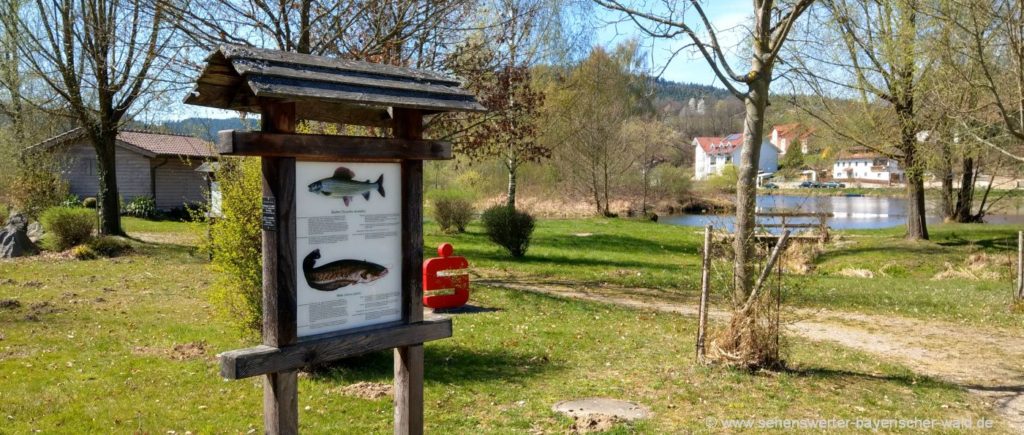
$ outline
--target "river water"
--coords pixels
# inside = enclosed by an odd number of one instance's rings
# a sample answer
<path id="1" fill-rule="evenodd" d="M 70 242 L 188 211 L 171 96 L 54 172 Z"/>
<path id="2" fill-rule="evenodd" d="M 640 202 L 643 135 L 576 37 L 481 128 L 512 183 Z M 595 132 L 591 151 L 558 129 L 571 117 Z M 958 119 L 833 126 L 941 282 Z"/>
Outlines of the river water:
<path id="1" fill-rule="evenodd" d="M 795 212 L 830 212 L 835 216 L 828 219 L 829 227 L 835 229 L 872 229 L 896 227 L 905 225 L 907 217 L 907 199 L 895 197 L 852 196 L 757 195 L 758 212 L 782 211 Z M 985 221 L 989 223 L 1024 223 L 1024 198 L 1017 197 L 1003 199 L 996 203 L 996 208 L 987 215 Z M 674 215 L 662 217 L 658 222 L 675 225 L 702 227 L 710 223 L 716 227 L 732 230 L 734 218 L 730 215 Z M 927 222 L 932 223 L 942 222 L 942 217 L 935 202 L 928 202 Z M 817 218 L 787 218 L 787 223 L 817 223 Z M 758 218 L 760 224 L 779 223 L 778 219 Z"/>

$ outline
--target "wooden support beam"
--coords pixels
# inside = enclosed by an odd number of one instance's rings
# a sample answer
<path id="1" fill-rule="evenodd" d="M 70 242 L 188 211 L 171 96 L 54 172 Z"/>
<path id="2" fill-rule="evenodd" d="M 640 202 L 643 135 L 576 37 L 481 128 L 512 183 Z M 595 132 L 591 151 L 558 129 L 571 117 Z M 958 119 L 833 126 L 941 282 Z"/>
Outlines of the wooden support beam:
<path id="1" fill-rule="evenodd" d="M 710 265 L 711 261 L 712 225 L 705 226 L 702 263 L 701 288 L 701 293 L 698 310 L 698 327 L 696 343 L 696 355 L 698 363 L 704 363 L 706 354 L 705 345 L 705 334 L 707 318 L 708 302 L 710 287 Z"/>
<path id="2" fill-rule="evenodd" d="M 402 199 L 405 204 L 402 214 L 402 273 L 403 281 L 402 318 L 405 323 L 417 323 L 423 320 L 422 289 L 423 237 L 422 225 L 423 177 L 423 161 L 405 159 L 402 163 Z M 399 435 L 419 435 L 423 433 L 424 413 L 423 379 L 424 349 L 421 343 L 396 348 L 394 352 L 394 434 Z M 421 140 L 423 131 L 423 113 L 418 110 L 396 108 L 393 113 L 395 125 L 393 135 L 397 138 L 407 140 Z"/>
<path id="3" fill-rule="evenodd" d="M 416 323 L 395 326 L 379 327 L 358 332 L 347 332 L 343 334 L 334 334 L 283 347 L 259 346 L 251 348 L 228 351 L 219 355 L 221 366 L 221 376 L 227 379 L 239 379 L 277 372 L 295 370 L 311 365 L 319 364 L 377 351 L 412 345 L 445 338 L 452 337 L 452 324 L 450 318 L 439 317 Z"/>
<path id="4" fill-rule="evenodd" d="M 263 229 L 262 233 L 263 257 L 263 344 L 272 347 L 283 347 L 297 343 L 296 317 L 295 220 L 295 159 L 291 157 L 263 157 L 262 162 L 263 184 Z M 297 371 L 293 370 L 269 374 L 264 377 L 264 421 L 266 433 L 272 435 L 289 435 L 298 433 Z M 264 106 L 261 121 L 263 131 L 270 133 L 294 133 L 296 124 L 294 103 L 278 103 Z"/>
<path id="5" fill-rule="evenodd" d="M 329 135 L 313 135 L 258 132 L 244 132 L 232 130 L 220 131 L 216 151 L 222 155 L 271 157 L 276 156 L 287 156 L 305 160 L 329 159 L 334 160 L 445 160 L 453 158 L 451 143 L 440 141 Z"/>

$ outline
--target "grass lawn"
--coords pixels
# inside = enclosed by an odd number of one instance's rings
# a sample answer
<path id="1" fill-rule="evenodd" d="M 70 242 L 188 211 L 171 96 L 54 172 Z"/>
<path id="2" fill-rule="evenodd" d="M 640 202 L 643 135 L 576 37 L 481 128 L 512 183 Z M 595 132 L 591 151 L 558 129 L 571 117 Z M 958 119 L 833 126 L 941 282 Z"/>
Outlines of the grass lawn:
<path id="1" fill-rule="evenodd" d="M 954 321 L 983 326 L 1024 327 L 1024 315 L 1011 313 L 1008 307 L 1012 299 L 1016 261 L 1016 232 L 1021 228 L 1011 225 L 943 224 L 930 226 L 931 241 L 913 242 L 903 240 L 903 229 L 839 232 L 837 238 L 813 261 L 814 271 L 804 276 L 787 275 L 783 282 L 787 303 L 799 306 L 848 310 Z M 511 259 L 498 247 L 488 241 L 481 226 L 473 223 L 464 234 L 442 234 L 432 222 L 425 225 L 427 250 L 443 241 L 452 242 L 457 254 L 467 256 L 476 272 L 485 277 L 524 280 L 538 280 L 659 289 L 666 299 L 696 300 L 699 290 L 701 229 L 630 220 L 596 218 L 576 220 L 539 220 L 528 255 L 522 259 Z M 720 261 L 715 264 L 713 289 L 719 301 L 728 296 L 731 262 Z M 847 277 L 842 274 L 849 269 L 871 270 L 872 278 Z M 933 279 L 946 269 L 974 271 L 972 277 L 961 273 Z"/>
<path id="2" fill-rule="evenodd" d="M 993 418 L 989 409 L 959 388 L 916 376 L 907 370 L 843 348 L 797 340 L 788 342 L 789 372 L 750 374 L 693 364 L 694 319 L 673 315 L 651 313 L 477 286 L 472 302 L 491 311 L 454 316 L 455 337 L 426 345 L 426 417 L 428 433 L 566 432 L 573 422 L 549 411 L 556 401 L 591 396 L 607 396 L 642 402 L 654 411 L 653 419 L 614 431 L 656 433 L 706 430 L 706 418 Z M 203 255 L 193 252 L 197 228 L 184 224 L 126 219 L 126 231 L 156 242 L 138 242 L 136 254 L 120 258 L 83 261 L 47 257 L 0 262 L 0 300 L 15 299 L 21 306 L 0 308 L 0 432 L 23 433 L 38 429 L 46 433 L 211 433 L 261 431 L 262 388 L 258 380 L 224 381 L 217 376 L 216 352 L 250 345 L 208 304 L 206 290 L 212 280 Z M 468 255 L 477 267 L 537 277 L 658 286 L 686 292 L 693 281 L 697 238 L 692 229 L 619 221 L 541 221 L 529 259 L 509 262 L 475 232 L 452 237 L 429 234 L 428 246 L 442 239 L 454 241 L 457 254 Z M 387 353 L 364 356 L 300 377 L 300 423 L 304 433 L 390 433 L 392 409 L 389 399 L 359 399 L 342 394 L 341 387 L 358 381 L 391 383 L 391 356 Z M 825 270 L 850 260 L 824 257 Z M 572 235 L 581 231 L 594 233 L 587 238 Z"/>

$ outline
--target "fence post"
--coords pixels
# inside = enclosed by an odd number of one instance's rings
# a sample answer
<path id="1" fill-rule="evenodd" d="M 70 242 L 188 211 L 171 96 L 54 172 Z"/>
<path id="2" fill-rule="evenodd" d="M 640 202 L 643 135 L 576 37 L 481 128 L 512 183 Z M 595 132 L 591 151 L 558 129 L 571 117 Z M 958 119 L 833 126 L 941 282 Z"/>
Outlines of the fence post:
<path id="1" fill-rule="evenodd" d="M 1018 231 L 1018 247 L 1017 282 L 1017 299 L 1024 299 L 1024 231 Z"/>
<path id="2" fill-rule="evenodd" d="M 712 225 L 705 225 L 703 257 L 702 262 L 701 293 L 698 311 L 698 317 L 699 319 L 696 344 L 696 354 L 698 362 L 703 362 L 705 357 L 705 333 L 707 318 L 707 307 L 710 284 L 710 256 Z"/>

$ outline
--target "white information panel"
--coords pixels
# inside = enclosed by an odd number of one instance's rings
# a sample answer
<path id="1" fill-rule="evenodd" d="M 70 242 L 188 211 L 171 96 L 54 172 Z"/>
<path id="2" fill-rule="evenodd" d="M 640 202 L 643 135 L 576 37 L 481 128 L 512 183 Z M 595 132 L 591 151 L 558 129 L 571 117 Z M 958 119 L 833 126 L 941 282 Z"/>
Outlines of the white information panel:
<path id="1" fill-rule="evenodd" d="M 401 167 L 399 163 L 298 162 L 296 166 L 296 194 L 297 336 L 302 337 L 401 320 Z"/>

